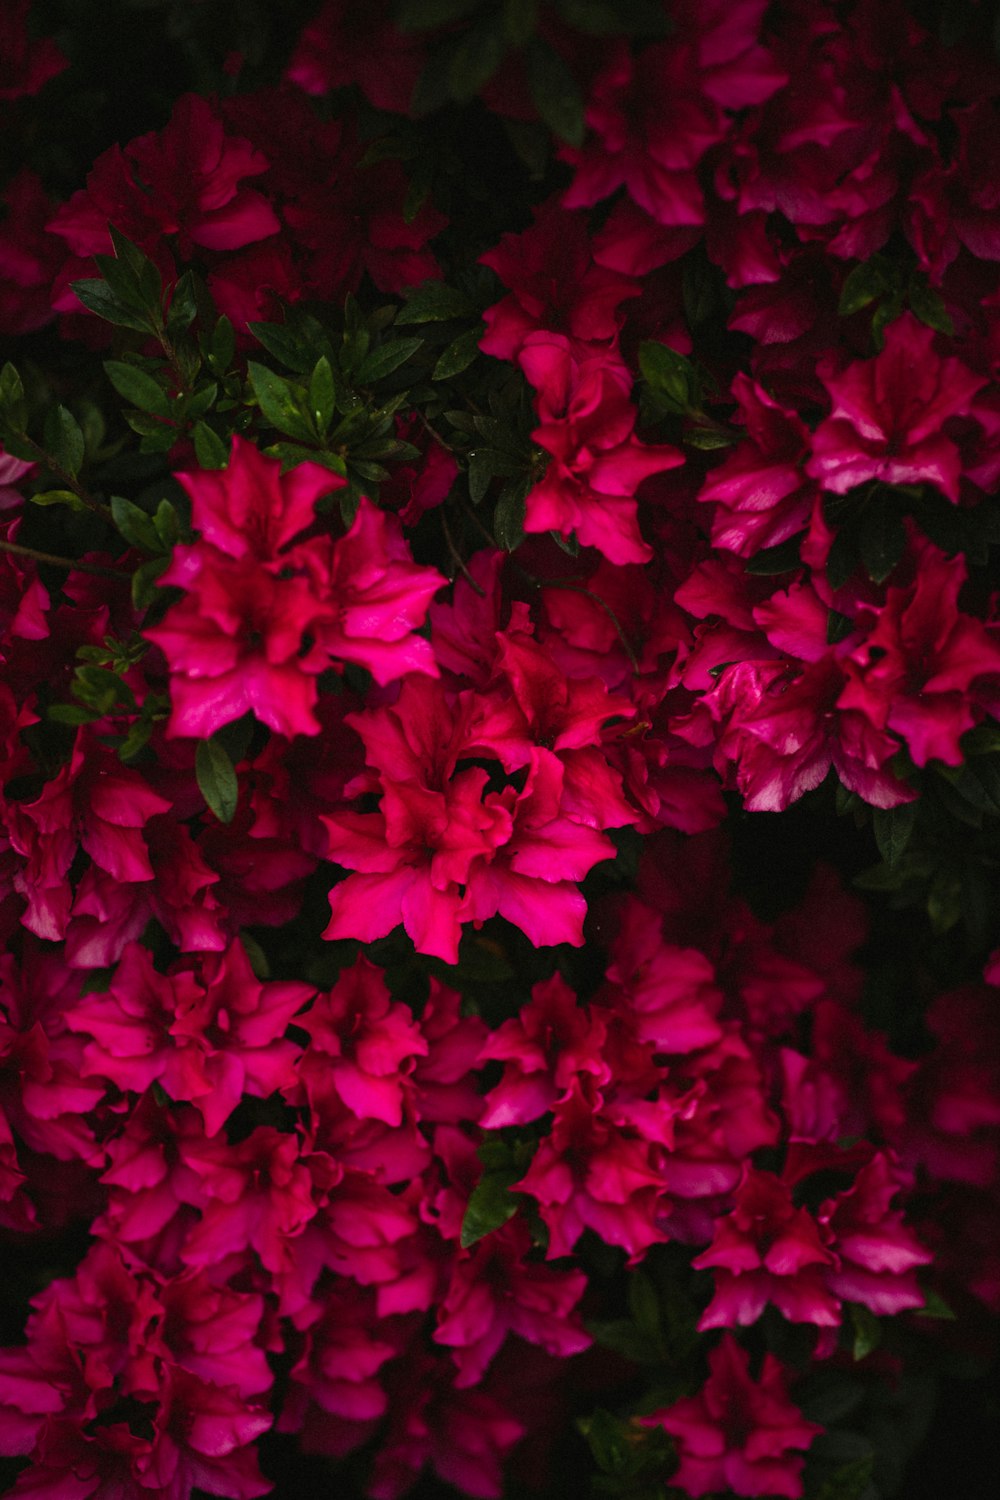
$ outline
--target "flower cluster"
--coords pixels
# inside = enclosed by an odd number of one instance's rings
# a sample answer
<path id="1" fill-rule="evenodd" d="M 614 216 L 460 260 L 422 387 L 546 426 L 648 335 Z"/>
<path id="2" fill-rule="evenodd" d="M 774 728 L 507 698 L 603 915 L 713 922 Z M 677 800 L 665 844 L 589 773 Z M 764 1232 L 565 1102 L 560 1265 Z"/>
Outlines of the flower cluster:
<path id="1" fill-rule="evenodd" d="M 978 0 L 949 34 L 904 0 L 652 0 L 623 8 L 325 1 L 245 24 L 220 53 L 213 6 L 169 21 L 171 95 L 124 134 L 86 81 L 98 51 L 73 4 L 16 2 L 0 15 L 0 103 L 11 150 L 0 225 L 0 331 L 16 348 L 0 379 L 0 1244 L 15 1270 L 0 1304 L 0 1465 L 16 1496 L 72 1500 L 248 1500 L 270 1493 L 296 1449 L 378 1500 L 435 1485 L 480 1500 L 586 1492 L 583 1433 L 608 1496 L 897 1494 L 910 1454 L 880 1455 L 887 1420 L 921 1438 L 927 1366 L 988 1359 L 1000 1310 L 1000 912 L 991 875 L 1000 860 L 1000 216 L 990 160 L 1000 71 Z M 58 99 L 101 116 L 73 147 L 52 141 Z"/>

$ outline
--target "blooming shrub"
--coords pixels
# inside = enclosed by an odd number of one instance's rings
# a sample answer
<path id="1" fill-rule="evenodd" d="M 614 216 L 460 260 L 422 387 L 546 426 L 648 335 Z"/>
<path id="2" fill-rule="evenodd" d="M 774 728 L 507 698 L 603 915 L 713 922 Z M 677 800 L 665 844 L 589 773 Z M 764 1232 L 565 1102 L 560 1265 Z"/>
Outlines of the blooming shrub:
<path id="1" fill-rule="evenodd" d="M 0 1084 L 0 1478 L 27 1500 L 172 1500 L 336 1492 L 375 1499 L 744 1496 L 868 1500 L 946 1492 L 959 1458 L 985 1464 L 1000 1296 L 1000 574 L 1000 221 L 994 163 L 1000 58 L 989 6 L 901 0 L 394 0 L 15 2 L 0 13 L 3 207 L 0 235 Z"/>

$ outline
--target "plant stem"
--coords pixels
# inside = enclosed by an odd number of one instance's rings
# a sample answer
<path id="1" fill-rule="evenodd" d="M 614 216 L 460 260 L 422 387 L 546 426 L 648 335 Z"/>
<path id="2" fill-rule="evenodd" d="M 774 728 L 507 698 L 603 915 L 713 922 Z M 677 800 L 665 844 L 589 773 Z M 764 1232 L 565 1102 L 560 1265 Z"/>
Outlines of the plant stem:
<path id="1" fill-rule="evenodd" d="M 107 567 L 53 554 L 4 540 L 0 540 L 0 550 L 71 571 L 78 571 L 104 577 L 125 579 L 132 576 L 128 571 Z"/>

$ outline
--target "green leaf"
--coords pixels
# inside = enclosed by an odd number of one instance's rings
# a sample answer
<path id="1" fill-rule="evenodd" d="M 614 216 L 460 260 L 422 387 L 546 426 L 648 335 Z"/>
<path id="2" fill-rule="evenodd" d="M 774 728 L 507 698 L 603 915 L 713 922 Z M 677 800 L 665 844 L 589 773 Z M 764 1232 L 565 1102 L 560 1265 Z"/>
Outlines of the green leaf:
<path id="1" fill-rule="evenodd" d="M 269 353 L 287 368 L 298 374 L 308 374 L 313 368 L 316 358 L 316 350 L 310 347 L 304 336 L 295 328 L 288 325 L 250 322 L 247 328 Z"/>
<path id="2" fill-rule="evenodd" d="M 301 401 L 294 392 L 289 382 L 266 367 L 249 360 L 247 368 L 251 386 L 264 416 L 271 425 L 295 440 L 308 444 L 317 440 L 311 423 L 302 412 Z"/>
<path id="3" fill-rule="evenodd" d="M 855 1361 L 862 1361 L 880 1345 L 882 1337 L 882 1325 L 879 1320 L 866 1306 L 853 1302 L 850 1306 L 850 1315 L 854 1333 L 852 1348 L 852 1356 Z"/>
<path id="4" fill-rule="evenodd" d="M 84 503 L 78 495 L 68 490 L 55 488 L 34 493 L 30 497 L 32 503 L 40 506 L 65 505 L 71 509 L 79 511 L 84 509 Z M 9 442 L 6 447 L 11 452 Z"/>
<path id="5" fill-rule="evenodd" d="M 222 374 L 228 371 L 233 362 L 235 354 L 235 332 L 232 324 L 226 315 L 221 315 L 218 320 L 213 331 L 207 354 L 209 362 L 217 374 Z"/>
<path id="6" fill-rule="evenodd" d="M 116 360 L 106 360 L 103 367 L 116 391 L 140 411 L 165 419 L 172 417 L 173 409 L 171 401 L 158 381 L 145 371 L 132 364 Z"/>
<path id="7" fill-rule="evenodd" d="M 432 372 L 432 379 L 438 380 L 448 379 L 465 370 L 475 360 L 479 353 L 479 342 L 483 332 L 483 325 L 478 322 L 474 327 L 466 330 L 452 341 L 443 351 L 437 361 Z"/>
<path id="8" fill-rule="evenodd" d="M 445 321 L 455 318 L 468 318 L 478 311 L 466 293 L 441 281 L 427 281 L 408 293 L 405 304 L 396 315 L 396 326 L 436 321 Z"/>
<path id="9" fill-rule="evenodd" d="M 660 402 L 677 413 L 684 413 L 690 408 L 693 379 L 693 371 L 690 360 L 661 342 L 651 340 L 641 343 L 639 353 L 639 366 L 643 378 Z"/>
<path id="10" fill-rule="evenodd" d="M 517 1212 L 521 1199 L 510 1191 L 511 1184 L 524 1174 L 517 1166 L 502 1170 L 485 1173 L 471 1193 L 462 1222 L 460 1241 L 462 1248 L 468 1248 L 509 1221 Z"/>
<path id="11" fill-rule="evenodd" d="M 354 372 L 353 378 L 361 385 L 372 384 L 392 373 L 409 359 L 424 342 L 421 338 L 412 337 L 387 341 L 376 349 L 368 353 Z"/>
<path id="12" fill-rule="evenodd" d="M 990 756 L 981 755 L 977 757 L 965 768 L 969 776 L 974 777 L 986 798 L 988 811 L 995 815 L 1000 812 L 1000 760 Z"/>
<path id="13" fill-rule="evenodd" d="M 527 77 L 532 99 L 542 120 L 556 136 L 574 146 L 581 146 L 585 134 L 584 101 L 582 92 L 567 65 L 555 50 L 542 40 L 534 39 L 527 50 Z"/>
<path id="14" fill-rule="evenodd" d="M 876 495 L 864 513 L 858 539 L 861 560 L 870 578 L 877 583 L 882 583 L 888 578 L 902 557 L 906 543 L 906 536 L 901 516 L 892 502 L 882 495 Z"/>
<path id="15" fill-rule="evenodd" d="M 153 522 L 160 544 L 164 551 L 171 551 L 181 538 L 181 523 L 174 505 L 168 499 L 162 498 L 159 503 L 153 517 Z"/>
<path id="16" fill-rule="evenodd" d="M 308 391 L 309 413 L 319 437 L 324 438 L 335 411 L 335 390 L 332 370 L 329 359 L 323 354 L 316 363 L 310 377 Z"/>
<path id="17" fill-rule="evenodd" d="M 23 433 L 27 420 L 27 407 L 22 379 L 16 367 L 7 361 L 0 372 L 0 418 L 8 432 L 6 443 L 8 451 L 13 451 L 10 446 L 10 430 Z"/>
<path id="18" fill-rule="evenodd" d="M 246 929 L 241 929 L 239 936 L 255 977 L 260 981 L 264 982 L 271 978 L 271 969 L 266 953 L 258 941 Z"/>
<path id="19" fill-rule="evenodd" d="M 848 616 L 832 608 L 828 612 L 826 638 L 828 644 L 835 644 L 847 638 L 854 630 L 854 621 Z"/>
<path id="20" fill-rule="evenodd" d="M 198 305 L 193 273 L 187 270 L 180 277 L 170 292 L 169 307 L 167 315 L 167 326 L 172 332 L 188 328 L 197 315 Z"/>
<path id="21" fill-rule="evenodd" d="M 800 533 L 775 546 L 762 549 L 745 562 L 745 572 L 755 576 L 774 576 L 794 570 L 800 566 L 800 548 L 805 533 Z"/>
<path id="22" fill-rule="evenodd" d="M 660 36 L 665 34 L 668 25 L 663 5 L 654 0 L 558 0 L 558 7 L 567 24 L 592 35 L 615 35 Z"/>
<path id="23" fill-rule="evenodd" d="M 397 26 L 404 31 L 417 31 L 433 29 L 468 15 L 479 7 L 481 0 L 398 0 L 394 18 Z"/>
<path id="24" fill-rule="evenodd" d="M 953 336 L 955 332 L 954 322 L 947 311 L 941 294 L 916 278 L 911 283 L 908 290 L 908 299 L 910 308 L 917 318 L 926 325 L 949 336 Z"/>
<path id="25" fill-rule="evenodd" d="M 476 97 L 495 74 L 505 56 L 507 44 L 501 17 L 497 15 L 488 15 L 478 22 L 461 36 L 453 50 L 448 71 L 449 91 L 453 100 L 466 104 Z"/>
<path id="26" fill-rule="evenodd" d="M 114 326 L 123 327 L 148 334 L 153 326 L 149 317 L 128 307 L 115 294 L 104 279 L 99 278 L 72 281 L 71 289 L 83 306 Z"/>
<path id="27" fill-rule="evenodd" d="M 933 1289 L 925 1290 L 925 1299 L 924 1306 L 917 1310 L 917 1315 L 926 1318 L 952 1321 L 956 1320 L 956 1314 L 939 1293 Z"/>
<path id="28" fill-rule="evenodd" d="M 112 496 L 110 502 L 113 520 L 121 535 L 131 544 L 150 554 L 159 555 L 166 550 L 159 536 L 153 518 L 146 512 L 129 500 L 119 496 Z"/>
<path id="29" fill-rule="evenodd" d="M 216 738 L 199 741 L 196 752 L 195 767 L 198 786 L 209 809 L 221 823 L 229 825 L 234 817 L 238 801 L 238 781 L 232 761 L 227 751 Z"/>
<path id="30" fill-rule="evenodd" d="M 519 47 L 525 46 L 533 35 L 537 25 L 538 15 L 538 0 L 503 0 L 502 16 L 505 36 L 512 46 Z"/>
<path id="31" fill-rule="evenodd" d="M 863 1500 L 871 1490 L 874 1467 L 874 1454 L 868 1453 L 840 1467 L 816 1494 L 815 1500 Z"/>
<path id="32" fill-rule="evenodd" d="M 72 726 L 90 722 L 101 716 L 95 709 L 78 704 L 56 704 L 50 706 L 47 711 L 47 716 L 50 720 Z"/>
<path id="33" fill-rule="evenodd" d="M 500 493 L 494 515 L 493 531 L 498 546 L 509 552 L 515 551 L 524 539 L 523 530 L 526 508 L 527 483 L 506 484 Z"/>
<path id="34" fill-rule="evenodd" d="M 100 666 L 86 665 L 77 668 L 71 684 L 71 692 L 80 702 L 102 714 L 110 713 L 119 704 L 130 710 L 135 710 L 135 698 L 130 688 L 114 672 Z"/>
<path id="35" fill-rule="evenodd" d="M 888 809 L 878 808 L 873 809 L 873 827 L 876 843 L 883 860 L 890 868 L 894 868 L 899 862 L 909 843 L 917 817 L 917 802 L 908 802 Z"/>
<path id="36" fill-rule="evenodd" d="M 597 1344 L 610 1349 L 635 1363 L 658 1363 L 662 1357 L 661 1352 L 637 1327 L 631 1319 L 589 1320 L 585 1326 Z"/>
<path id="37" fill-rule="evenodd" d="M 850 316 L 869 304 L 888 290 L 889 284 L 884 263 L 876 259 L 857 265 L 848 275 L 843 285 L 837 310 L 841 316 Z"/>
<path id="38" fill-rule="evenodd" d="M 84 458 L 85 448 L 83 433 L 75 419 L 65 406 L 60 405 L 50 409 L 46 414 L 43 432 L 43 440 L 46 451 L 60 468 L 73 479 L 77 477 Z"/>
<path id="39" fill-rule="evenodd" d="M 167 556 L 158 556 L 141 565 L 133 575 L 131 589 L 133 602 L 137 610 L 144 610 L 150 606 L 156 596 L 157 580 L 166 569 L 171 559 Z"/>
<path id="40" fill-rule="evenodd" d="M 222 438 L 204 421 L 198 421 L 195 425 L 192 433 L 196 457 L 200 468 L 207 470 L 220 470 L 228 466 L 229 452 Z"/>

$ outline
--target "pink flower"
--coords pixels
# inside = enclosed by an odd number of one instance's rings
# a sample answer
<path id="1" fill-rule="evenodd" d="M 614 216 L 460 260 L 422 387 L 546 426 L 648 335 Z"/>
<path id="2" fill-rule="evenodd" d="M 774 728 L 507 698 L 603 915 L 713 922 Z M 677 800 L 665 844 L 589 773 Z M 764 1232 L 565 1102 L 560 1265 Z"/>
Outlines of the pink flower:
<path id="1" fill-rule="evenodd" d="M 362 956 L 350 969 L 343 970 L 332 990 L 318 996 L 307 1014 L 296 1023 L 309 1035 L 310 1045 L 304 1066 L 321 1066 L 347 1108 L 360 1119 L 378 1119 L 393 1127 L 402 1124 L 406 1081 L 418 1057 L 428 1054 L 428 1044 L 406 1006 L 391 1000 L 382 972 Z"/>
<path id="2" fill-rule="evenodd" d="M 52 318 L 50 292 L 53 277 L 64 259 L 63 248 L 59 240 L 46 231 L 46 225 L 51 216 L 51 205 L 38 174 L 25 166 L 11 178 L 2 195 L 8 213 L 0 228 L 0 330 L 6 335 L 23 334 L 41 327 Z M 0 502 L 4 494 L 3 483 L 14 477 L 7 473 L 0 482 Z M 14 460 L 0 457 L 0 473 Z M 23 463 L 22 473 L 33 466 Z M 0 40 L 0 57 L 5 54 Z"/>
<path id="3" fill-rule="evenodd" d="M 190 497 L 192 525 L 213 549 L 239 561 L 251 557 L 262 563 L 274 563 L 299 535 L 314 523 L 316 500 L 343 487 L 344 479 L 318 463 L 304 462 L 282 474 L 281 461 L 266 456 L 252 443 L 235 433 L 227 468 L 218 471 L 200 470 L 181 472 L 175 476 Z"/>
<path id="4" fill-rule="evenodd" d="M 749 1376 L 749 1356 L 728 1333 L 709 1355 L 710 1377 L 699 1394 L 639 1420 L 646 1426 L 661 1426 L 676 1439 L 680 1464 L 670 1482 L 694 1498 L 725 1490 L 741 1497 L 779 1496 L 797 1500 L 803 1495 L 801 1454 L 823 1429 L 805 1419 L 789 1398 L 785 1371 L 771 1353 L 765 1354 L 759 1382 Z"/>
<path id="5" fill-rule="evenodd" d="M 598 1087 L 610 1082 L 611 1074 L 601 1054 L 606 1030 L 602 1020 L 577 1003 L 576 996 L 559 974 L 534 986 L 530 1003 L 522 1007 L 518 1016 L 507 1020 L 491 1033 L 480 1053 L 481 1064 L 491 1059 L 506 1063 L 501 1081 L 486 1095 L 480 1124 L 488 1130 L 527 1122 L 548 1112 L 560 1096 L 564 1096 L 578 1074 L 590 1074 Z"/>
<path id="6" fill-rule="evenodd" d="M 223 954 L 205 957 L 199 975 L 183 969 L 165 977 L 154 970 L 149 952 L 137 944 L 129 945 L 107 994 L 95 993 L 80 1000 L 67 1017 L 69 1026 L 94 1038 L 84 1049 L 85 1071 L 105 1075 L 122 1088 L 142 1092 L 158 1080 L 171 1098 L 196 1103 L 212 1136 L 218 1132 L 245 1092 L 262 1098 L 288 1084 L 299 1049 L 284 1037 L 285 1026 L 313 993 L 309 986 L 293 982 L 261 983 L 256 980 L 242 945 L 236 942 Z"/>
<path id="7" fill-rule="evenodd" d="M 683 949 L 663 941 L 661 916 L 636 900 L 628 901 L 614 951 L 614 961 L 606 973 L 616 1002 L 628 1010 L 638 1040 L 655 1044 L 658 1051 L 674 1054 L 691 1052 L 719 1041 L 724 1033 L 716 1017 L 723 1001 L 710 960 L 694 949 Z"/>
<path id="8" fill-rule="evenodd" d="M 451 1279 L 438 1311 L 434 1341 L 451 1348 L 459 1371 L 454 1384 L 459 1388 L 478 1385 L 494 1356 L 511 1332 L 563 1359 L 584 1350 L 592 1343 L 575 1310 L 588 1282 L 585 1273 L 579 1270 L 558 1271 L 548 1265 L 526 1259 L 532 1247 L 530 1232 L 518 1218 L 478 1242 L 471 1250 L 460 1252 L 451 1272 Z"/>
<path id="9" fill-rule="evenodd" d="M 243 179 L 265 173 L 269 162 L 242 137 L 229 134 L 209 101 L 193 93 L 180 97 L 164 130 L 139 137 L 123 150 L 115 145 L 97 159 L 85 189 L 79 190 L 55 213 L 49 228 L 67 241 L 75 255 L 85 257 L 113 250 L 107 226 L 110 222 L 150 253 L 159 250 L 166 236 L 176 236 L 181 258 L 190 259 L 196 245 L 213 250 L 232 250 L 275 233 L 280 225 L 270 205 L 258 191 L 243 185 Z M 71 310 L 80 308 L 74 297 Z"/>
<path id="10" fill-rule="evenodd" d="M 519 235 L 505 234 L 498 246 L 480 257 L 510 290 L 509 295 L 484 313 L 488 331 L 479 342 L 483 351 L 500 359 L 515 360 L 528 335 L 539 330 L 567 335 L 570 340 L 590 343 L 613 340 L 623 321 L 617 308 L 624 299 L 640 295 L 637 281 L 596 264 L 583 217 L 568 212 L 552 200 L 535 210 L 535 223 Z"/>
<path id="11" fill-rule="evenodd" d="M 527 339 L 519 355 L 523 370 L 538 393 L 540 423 L 531 437 L 551 456 L 546 472 L 528 493 L 525 528 L 529 532 L 557 531 L 565 537 L 575 532 L 582 545 L 596 547 L 613 563 L 647 562 L 653 554 L 638 530 L 636 490 L 646 477 L 683 464 L 681 451 L 666 445 L 646 446 L 634 437 L 636 411 L 629 398 L 632 377 L 616 357 L 603 354 L 577 358 L 564 335 L 534 334 Z"/>
<path id="12" fill-rule="evenodd" d="M 151 817 L 169 811 L 171 804 L 152 789 L 137 771 L 123 766 L 115 754 L 101 745 L 87 728 L 79 730 L 70 760 L 44 787 L 40 795 L 28 803 L 8 805 L 7 818 L 12 843 L 26 862 L 13 879 L 29 903 L 24 924 L 41 937 L 57 940 L 64 935 L 73 890 L 66 876 L 79 845 L 97 866 L 115 880 L 128 883 L 149 880 L 154 876 L 142 830 Z"/>
<path id="13" fill-rule="evenodd" d="M 632 1130 L 619 1128 L 602 1115 L 603 1096 L 588 1085 L 590 1080 L 575 1078 L 565 1096 L 554 1105 L 552 1132 L 542 1140 L 527 1173 L 512 1189 L 534 1197 L 549 1232 L 548 1258 L 570 1255 L 583 1229 L 590 1228 L 607 1242 L 624 1248 L 633 1262 L 640 1259 L 650 1245 L 668 1239 L 658 1224 L 658 1214 L 668 1183 L 652 1164 L 649 1145 Z"/>
<path id="14" fill-rule="evenodd" d="M 889 1208 L 906 1181 L 887 1154 L 879 1151 L 859 1171 L 852 1187 L 822 1204 L 817 1217 L 829 1237 L 829 1244 L 839 1263 L 826 1272 L 827 1287 L 838 1298 L 864 1305 L 878 1316 L 893 1315 L 908 1308 L 922 1307 L 926 1298 L 915 1273 L 918 1267 L 930 1264 L 935 1258 L 905 1223 L 903 1212 Z"/>
<path id="15" fill-rule="evenodd" d="M 771 1174 L 748 1168 L 736 1193 L 733 1213 L 718 1220 L 713 1244 L 691 1263 L 697 1269 L 713 1268 L 716 1273 L 715 1296 L 699 1322 L 699 1329 L 755 1323 L 768 1301 L 773 1302 L 789 1321 L 836 1327 L 841 1321 L 839 1302 L 826 1290 L 824 1268 L 838 1265 L 835 1255 L 823 1244 L 817 1224 L 804 1209 L 794 1208 L 789 1187 Z"/>
<path id="16" fill-rule="evenodd" d="M 953 503 L 959 500 L 960 455 L 956 443 L 943 431 L 950 417 L 969 415 L 971 400 L 986 379 L 972 372 L 958 358 L 940 358 L 934 350 L 935 332 L 906 312 L 886 329 L 884 349 L 873 359 L 853 363 L 840 373 L 822 376 L 833 401 L 833 411 L 813 434 L 813 452 L 806 469 L 827 490 L 842 494 L 867 480 L 878 479 L 890 484 L 934 483 Z"/>
<path id="17" fill-rule="evenodd" d="M 438 675 L 430 643 L 415 632 L 424 622 L 432 597 L 446 582 L 435 568 L 415 566 L 398 520 L 375 507 L 368 499 L 362 496 L 355 519 L 346 535 L 334 543 L 317 584 L 328 613 L 315 624 L 318 647 L 337 660 L 353 662 L 365 667 L 382 686 L 411 672 Z"/>
<path id="18" fill-rule="evenodd" d="M 315 646 L 303 653 L 303 640 L 327 610 L 302 568 L 268 571 L 250 556 L 236 561 L 204 544 L 177 548 L 163 581 L 183 586 L 186 594 L 146 636 L 163 650 L 170 668 L 172 710 L 168 733 L 203 738 L 250 711 L 271 728 L 290 739 L 297 734 L 315 735 L 320 729 L 313 711 L 318 697 L 314 679 L 327 663 Z"/>
<path id="19" fill-rule="evenodd" d="M 696 225 L 704 222 L 704 206 L 696 169 L 703 155 L 723 134 L 726 122 L 716 103 L 701 93 L 689 50 L 669 43 L 656 43 L 635 56 L 623 40 L 614 45 L 610 59 L 594 83 L 587 106 L 586 121 L 596 136 L 578 150 L 564 149 L 563 154 L 575 167 L 574 181 L 563 199 L 568 208 L 589 207 L 624 185 L 634 201 L 660 223 L 671 226 Z"/>
<path id="20" fill-rule="evenodd" d="M 68 61 L 51 37 L 34 37 L 27 27 L 34 0 L 9 0 L 0 13 L 0 102 L 37 94 L 44 85 L 68 65 Z"/>
<path id="21" fill-rule="evenodd" d="M 221 1135 L 202 1143 L 192 1142 L 183 1145 L 183 1159 L 201 1180 L 204 1204 L 202 1218 L 187 1237 L 181 1254 L 184 1263 L 198 1270 L 215 1264 L 254 1249 L 268 1272 L 280 1273 L 288 1269 L 294 1257 L 294 1243 L 318 1212 L 317 1184 L 311 1164 L 303 1156 L 299 1136 L 280 1133 L 272 1127 L 259 1126 L 239 1144 L 232 1147 Z"/>
<path id="22" fill-rule="evenodd" d="M 784 541 L 807 524 L 815 496 L 815 486 L 810 484 L 803 470 L 811 439 L 808 430 L 796 413 L 773 400 L 760 385 L 741 373 L 734 379 L 732 391 L 740 406 L 740 415 L 748 435 L 719 466 L 711 470 L 697 497 L 704 502 L 715 502 L 719 507 L 712 520 L 712 543 L 745 556 Z"/>
<path id="23" fill-rule="evenodd" d="M 302 32 L 284 76 L 308 94 L 320 96 L 343 86 L 357 85 L 376 108 L 408 115 L 411 97 L 424 62 L 425 44 L 420 37 L 400 31 L 393 23 L 387 0 L 374 0 L 361 11 L 347 0 L 326 0 L 318 13 Z"/>
<path id="24" fill-rule="evenodd" d="M 503 1462 L 526 1429 L 488 1389 L 456 1390 L 444 1359 L 435 1359 L 418 1347 L 388 1375 L 391 1422 L 375 1461 L 367 1492 L 371 1500 L 398 1500 L 409 1491 L 425 1465 L 430 1465 L 443 1481 L 474 1500 L 498 1500 L 503 1492 Z"/>
<path id="25" fill-rule="evenodd" d="M 958 597 L 967 576 L 963 557 L 947 558 L 928 542 L 918 549 L 914 582 L 908 587 L 890 587 L 874 628 L 845 662 L 847 679 L 838 700 L 838 707 L 865 715 L 878 733 L 888 729 L 904 740 L 915 763 L 923 767 L 932 758 L 957 766 L 964 760 L 959 738 L 982 718 L 982 705 L 996 707 L 996 685 L 1000 677 L 1000 644 L 980 620 L 958 609 Z"/>

